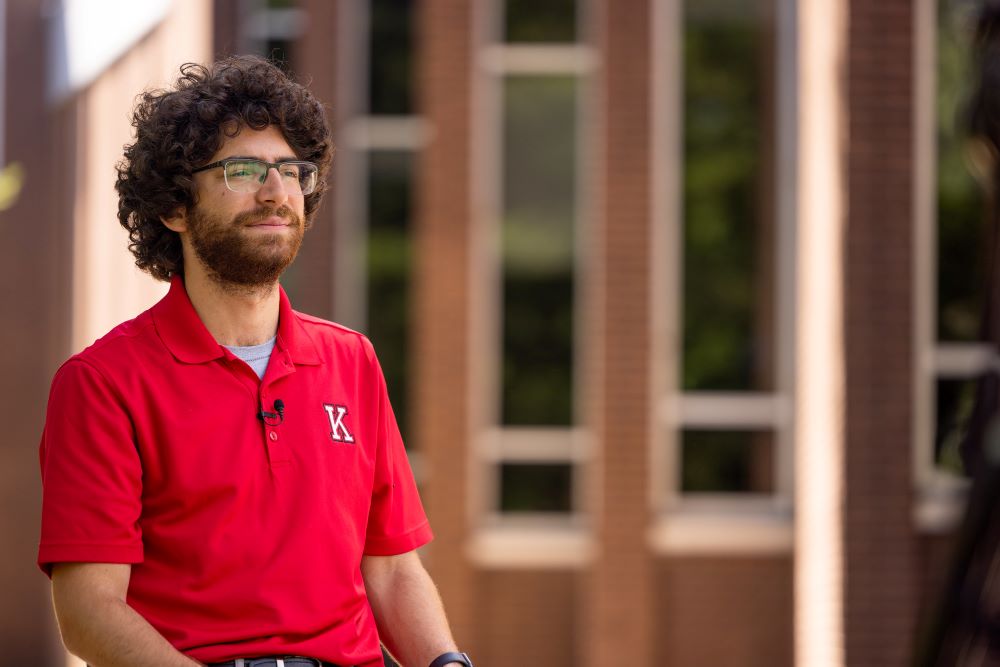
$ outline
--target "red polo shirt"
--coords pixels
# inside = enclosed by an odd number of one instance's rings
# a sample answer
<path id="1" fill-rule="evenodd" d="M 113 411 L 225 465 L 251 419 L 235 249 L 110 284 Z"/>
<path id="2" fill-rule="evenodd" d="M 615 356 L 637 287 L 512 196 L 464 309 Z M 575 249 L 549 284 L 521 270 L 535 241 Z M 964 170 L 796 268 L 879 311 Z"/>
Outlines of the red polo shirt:
<path id="1" fill-rule="evenodd" d="M 382 665 L 378 638 L 359 567 L 362 555 L 393 555 L 413 550 L 432 539 L 370 341 L 354 331 L 293 311 L 282 290 L 276 346 L 262 382 L 247 365 L 217 343 L 199 319 L 178 277 L 166 297 L 139 317 L 121 325 L 63 365 L 53 380 L 40 452 L 44 492 L 39 565 L 48 573 L 53 562 L 132 563 L 128 602 L 182 652 L 204 662 L 268 654 L 307 655 L 344 665 Z M 256 416 L 261 407 L 272 413 L 279 398 L 284 404 L 282 423 L 268 426 Z"/>

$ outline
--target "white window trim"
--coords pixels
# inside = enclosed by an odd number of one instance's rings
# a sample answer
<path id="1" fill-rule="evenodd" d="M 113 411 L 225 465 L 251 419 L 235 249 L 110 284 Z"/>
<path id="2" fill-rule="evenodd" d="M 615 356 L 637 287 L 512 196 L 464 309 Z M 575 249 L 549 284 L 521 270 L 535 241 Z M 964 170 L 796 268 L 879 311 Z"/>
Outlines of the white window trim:
<path id="1" fill-rule="evenodd" d="M 347 3 L 339 10 L 338 23 L 338 64 L 345 75 L 337 79 L 342 82 L 338 92 L 338 110 L 344 114 L 337 143 L 337 153 L 333 162 L 337 186 L 335 202 L 337 224 L 334 249 L 336 272 L 334 300 L 336 319 L 346 326 L 361 330 L 367 329 L 368 313 L 366 274 L 368 222 L 367 182 L 370 153 L 377 151 L 417 152 L 429 142 L 433 135 L 433 127 L 419 115 L 370 114 L 368 103 L 368 91 L 370 32 L 370 2 Z"/>
<path id="2" fill-rule="evenodd" d="M 580 41 L 570 44 L 498 44 L 503 7 L 499 0 L 485 3 L 476 3 L 473 21 L 474 48 L 477 55 L 473 69 L 471 114 L 472 224 L 470 331 L 470 385 L 476 398 L 471 403 L 470 430 L 474 455 L 470 457 L 470 522 L 479 528 L 467 546 L 470 559 L 480 567 L 501 569 L 533 567 L 580 568 L 590 561 L 591 538 L 585 527 L 586 496 L 585 462 L 590 458 L 593 440 L 578 418 L 573 427 L 502 427 L 499 422 L 502 341 L 500 332 L 502 271 L 499 238 L 502 221 L 502 88 L 505 75 L 577 75 L 577 165 L 587 165 L 590 137 L 586 129 L 592 85 L 587 76 L 596 68 L 596 50 L 584 41 L 586 30 L 579 30 Z M 573 483 L 572 511 L 568 513 L 500 513 L 497 508 L 499 469 L 501 463 L 566 463 L 572 465 Z M 583 273 L 591 196 L 584 182 L 588 175 L 578 167 L 574 240 L 575 303 L 588 300 Z M 583 308 L 574 308 L 574 387 L 585 386 L 586 368 Z M 577 13 L 580 27 L 587 25 L 587 10 Z M 574 415 L 580 415 L 581 395 L 575 396 Z"/>
<path id="3" fill-rule="evenodd" d="M 653 165 L 652 210 L 655 219 L 652 258 L 652 386 L 656 413 L 653 420 L 650 501 L 656 518 L 648 539 L 656 553 L 790 553 L 793 545 L 792 500 L 793 495 L 795 370 L 794 366 L 796 201 L 796 177 L 797 133 L 796 0 L 777 0 L 775 57 L 776 97 L 775 138 L 775 342 L 775 390 L 771 392 L 683 392 L 678 389 L 682 356 L 682 239 L 683 229 L 681 171 L 683 90 L 681 52 L 683 21 L 683 0 L 662 0 L 654 3 L 653 36 Z M 774 433 L 775 463 L 775 492 L 766 496 L 746 494 L 681 494 L 678 489 L 681 430 L 685 428 L 738 429 L 768 429 Z"/>
<path id="4" fill-rule="evenodd" d="M 563 520 L 547 521 L 543 519 L 532 524 L 508 522 L 479 529 L 472 536 L 466 546 L 466 555 L 480 568 L 490 570 L 532 569 L 585 570 L 593 561 L 595 550 L 593 538 L 585 527 L 569 525 Z"/>
<path id="5" fill-rule="evenodd" d="M 913 56 L 914 60 L 913 151 L 914 266 L 913 271 L 914 350 L 913 365 L 914 370 L 913 453 L 912 472 L 916 497 L 911 518 L 918 531 L 931 534 L 949 532 L 957 526 L 963 514 L 969 486 L 968 480 L 936 467 L 934 460 L 934 441 L 937 379 L 971 378 L 997 363 L 990 345 L 981 343 L 940 343 L 936 339 L 937 270 L 937 135 L 936 120 L 937 64 L 937 8 L 935 0 L 918 0 L 915 7 Z"/>

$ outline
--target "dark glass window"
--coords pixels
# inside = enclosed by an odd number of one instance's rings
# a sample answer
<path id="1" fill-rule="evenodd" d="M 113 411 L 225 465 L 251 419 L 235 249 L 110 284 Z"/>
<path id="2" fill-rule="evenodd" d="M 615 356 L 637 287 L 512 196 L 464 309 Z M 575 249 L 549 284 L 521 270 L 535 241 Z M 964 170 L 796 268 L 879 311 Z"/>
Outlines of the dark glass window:
<path id="1" fill-rule="evenodd" d="M 573 42 L 577 40 L 577 3 L 573 0 L 506 0 L 504 7 L 504 33 L 506 42 L 523 42 L 552 43 Z"/>
<path id="2" fill-rule="evenodd" d="M 548 463 L 544 464 L 532 463 L 505 463 L 500 466 L 500 500 L 499 505 L 502 512 L 570 512 L 572 505 L 572 466 L 567 463 Z"/>
<path id="3" fill-rule="evenodd" d="M 937 253 L 938 271 L 937 336 L 940 341 L 976 341 L 980 333 L 981 312 L 986 282 L 987 250 L 984 199 L 970 168 L 971 145 L 961 116 L 971 83 L 971 3 L 966 0 L 938 0 L 937 84 L 937 183 L 938 189 L 937 228 L 938 236 Z"/>
<path id="4" fill-rule="evenodd" d="M 773 17 L 756 0 L 738 0 L 722 3 L 689 0 L 684 3 L 683 172 L 683 362 L 682 385 L 684 390 L 768 390 L 773 388 L 773 256 L 774 252 L 773 99 L 774 78 Z"/>
<path id="5" fill-rule="evenodd" d="M 408 326 L 411 260 L 410 224 L 412 216 L 413 153 L 406 151 L 371 151 L 369 155 L 368 166 L 367 321 L 367 332 L 376 350 L 385 375 L 391 402 L 405 442 L 409 423 L 409 406 L 407 380 L 409 363 Z"/>
<path id="6" fill-rule="evenodd" d="M 570 425 L 573 418 L 574 231 L 576 160 L 576 79 L 565 76 L 510 76 L 504 81 L 503 202 L 502 246 L 502 372 L 501 423 L 509 425 Z"/>
<path id="7" fill-rule="evenodd" d="M 369 113 L 374 114 L 405 115 L 413 113 L 413 0 L 371 0 L 369 56 Z"/>
<path id="8" fill-rule="evenodd" d="M 942 379 L 937 381 L 936 430 L 934 444 L 934 458 L 937 467 L 960 475 L 965 474 L 960 455 L 960 446 L 965 437 L 975 399 L 976 381 L 968 379 Z"/>
<path id="9" fill-rule="evenodd" d="M 774 450 L 772 433 L 768 431 L 704 430 L 684 430 L 681 439 L 682 463 L 681 486 L 683 493 L 748 493 L 767 494 L 774 492 Z"/>

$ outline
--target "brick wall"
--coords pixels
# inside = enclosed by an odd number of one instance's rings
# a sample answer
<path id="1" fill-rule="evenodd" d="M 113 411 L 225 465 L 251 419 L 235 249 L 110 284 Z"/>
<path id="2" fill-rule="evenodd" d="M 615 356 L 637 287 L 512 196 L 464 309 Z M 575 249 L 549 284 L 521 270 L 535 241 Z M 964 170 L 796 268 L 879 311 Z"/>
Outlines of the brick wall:
<path id="1" fill-rule="evenodd" d="M 690 665 L 725 665 L 729 667 L 779 667 L 792 664 L 792 565 L 791 556 L 729 557 L 707 556 L 666 557 L 657 561 L 654 587 L 657 592 L 654 617 L 657 630 L 653 664 L 682 667 Z"/>
<path id="2" fill-rule="evenodd" d="M 52 373 L 68 354 L 71 326 L 72 208 L 73 166 L 76 160 L 75 109 L 71 104 L 55 110 L 45 99 L 47 24 L 36 3 L 30 0 L 11 0 L 6 3 L 4 53 L 6 74 L 4 161 L 21 163 L 26 175 L 23 188 L 14 206 L 0 214 L 5 240 L 0 246 L 0 293 L 5 306 L 0 336 L 2 355 L 0 378 L 0 397 L 7 406 L 17 406 L 17 417 L 9 420 L 0 449 L 0 543 L 4 546 L 0 561 L 0 662 L 15 664 L 57 664 L 63 657 L 53 617 L 47 580 L 35 567 L 40 526 L 41 492 L 38 463 L 38 445 Z"/>
<path id="3" fill-rule="evenodd" d="M 581 639 L 583 664 L 598 667 L 617 664 L 651 665 L 652 621 L 652 560 L 645 537 L 650 524 L 648 477 L 651 409 L 649 369 L 651 317 L 649 306 L 651 221 L 650 198 L 650 34 L 651 6 L 649 0 L 606 0 L 595 3 L 597 40 L 601 65 L 598 75 L 597 161 L 592 165 L 598 190 L 594 236 L 593 302 L 587 309 L 595 320 L 589 328 L 594 383 L 598 385 L 592 398 L 597 417 L 592 421 L 597 447 L 592 503 L 598 555 L 587 580 L 584 602 L 585 634 Z"/>
<path id="4" fill-rule="evenodd" d="M 574 613 L 578 599 L 579 577 L 575 572 L 561 570 L 513 570 L 509 571 L 484 571 L 479 574 L 477 590 L 481 593 L 475 616 L 481 635 L 475 662 L 494 667 L 521 667 L 529 665 L 544 665 L 548 667 L 569 667 L 580 664 L 578 654 L 580 633 L 576 632 Z"/>
<path id="5" fill-rule="evenodd" d="M 474 604 L 478 604 L 470 564 L 463 554 L 468 531 L 469 375 L 469 332 L 468 321 L 472 216 L 470 208 L 470 94 L 472 56 L 472 4 L 463 0 L 427 0 L 418 6 L 418 110 L 433 127 L 433 138 L 418 158 L 415 194 L 414 315 L 412 322 L 416 378 L 413 441 L 424 458 L 427 473 L 424 502 L 437 537 L 430 547 L 430 571 L 442 594 L 459 646 L 475 654 L 477 633 L 473 621 Z"/>
<path id="6" fill-rule="evenodd" d="M 333 133 L 334 146 L 338 146 L 349 107 L 343 92 L 345 86 L 336 84 L 344 79 L 342 57 L 346 49 L 338 38 L 345 30 L 339 15 L 343 13 L 343 3 L 329 0 L 301 0 L 301 7 L 308 18 L 303 35 L 293 43 L 290 57 L 296 79 L 306 84 L 327 111 L 327 121 Z M 339 183 L 335 176 L 337 163 L 341 159 L 335 151 L 334 161 L 328 181 L 329 185 L 324 201 L 304 239 L 300 252 L 284 281 L 292 302 L 298 310 L 327 319 L 334 319 L 334 289 L 336 270 L 334 263 L 335 202 L 338 195 Z M 223 26 L 217 26 L 217 40 L 234 40 Z M 222 5 L 232 5 L 232 0 L 223 0 Z M 225 41 L 217 47 L 224 49 Z"/>
<path id="7" fill-rule="evenodd" d="M 912 52 L 913 10 L 909 0 L 852 0 L 850 10 L 846 68 L 849 124 L 848 173 L 849 215 L 845 243 L 846 432 L 845 565 L 845 609 L 846 661 L 853 666 L 905 665 L 910 657 L 918 595 L 917 545 L 912 522 L 912 409 L 913 299 L 912 120 L 913 89 Z"/>

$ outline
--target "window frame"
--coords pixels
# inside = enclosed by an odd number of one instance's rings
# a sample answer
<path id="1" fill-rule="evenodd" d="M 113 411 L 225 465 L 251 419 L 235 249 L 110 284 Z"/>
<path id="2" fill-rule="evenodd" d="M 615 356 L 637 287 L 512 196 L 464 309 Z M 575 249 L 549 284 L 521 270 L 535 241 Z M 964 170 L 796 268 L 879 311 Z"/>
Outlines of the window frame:
<path id="1" fill-rule="evenodd" d="M 683 391 L 680 384 L 683 355 L 683 170 L 683 0 L 661 0 L 654 4 L 653 109 L 653 195 L 654 237 L 651 245 L 652 287 L 652 393 L 654 404 L 650 497 L 654 519 L 650 540 L 656 553 L 791 553 L 793 547 L 795 346 L 797 130 L 797 47 L 796 0 L 775 0 L 774 61 L 774 265 L 774 389 L 766 392 Z M 692 427 L 716 430 L 748 429 L 772 431 L 774 447 L 773 494 L 685 494 L 681 492 L 681 430 Z"/>
<path id="2" fill-rule="evenodd" d="M 471 404 L 472 457 L 470 508 L 474 527 L 469 549 L 470 558 L 483 568 L 549 567 L 582 569 L 592 556 L 591 537 L 587 530 L 586 466 L 593 453 L 592 437 L 582 418 L 583 391 L 574 392 L 574 423 L 566 427 L 500 425 L 502 342 L 503 276 L 500 237 L 503 221 L 503 87 L 507 75 L 567 75 L 576 76 L 576 215 L 574 221 L 573 385 L 587 386 L 586 343 L 583 324 L 584 305 L 591 299 L 582 271 L 587 262 L 588 213 L 591 201 L 585 169 L 592 151 L 586 129 L 593 104 L 592 75 L 597 66 L 597 53 L 588 39 L 588 9 L 584 0 L 579 0 L 577 43 L 503 43 L 503 0 L 494 0 L 477 4 L 473 46 L 475 57 L 471 118 L 473 139 L 472 146 L 473 247 L 470 256 L 474 298 L 470 312 L 473 400 Z M 547 463 L 570 464 L 572 477 L 572 509 L 569 513 L 507 512 L 499 511 L 499 472 L 503 463 Z"/>
<path id="3" fill-rule="evenodd" d="M 941 379 L 970 379 L 991 367 L 996 358 L 990 344 L 981 342 L 956 343 L 937 341 L 938 270 L 937 255 L 937 167 L 938 157 L 937 134 L 937 74 L 938 0 L 918 0 L 915 6 L 913 51 L 914 65 L 914 89 L 913 124 L 914 128 L 913 195 L 915 254 L 913 266 L 914 354 L 913 363 L 914 373 L 913 448 L 912 472 L 915 495 L 913 522 L 919 531 L 930 534 L 948 533 L 956 528 L 961 520 L 970 486 L 969 480 L 936 466 L 934 449 L 937 381 Z"/>

